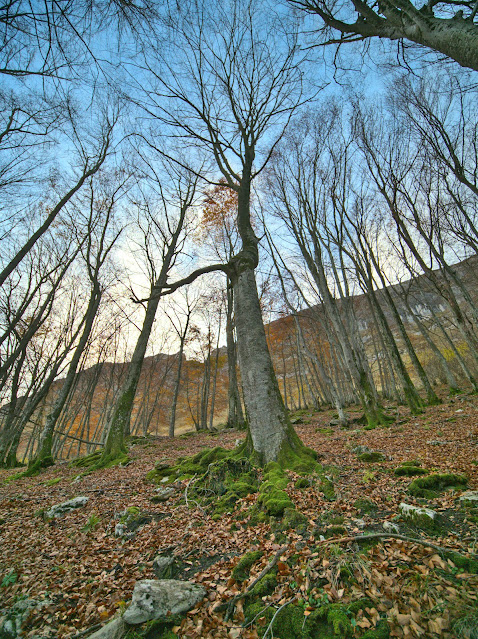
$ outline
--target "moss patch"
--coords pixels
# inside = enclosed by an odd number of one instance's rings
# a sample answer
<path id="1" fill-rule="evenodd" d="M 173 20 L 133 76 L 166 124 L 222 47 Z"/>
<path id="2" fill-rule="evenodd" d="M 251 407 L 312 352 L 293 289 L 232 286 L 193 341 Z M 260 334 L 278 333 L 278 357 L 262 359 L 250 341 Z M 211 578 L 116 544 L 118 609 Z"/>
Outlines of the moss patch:
<path id="1" fill-rule="evenodd" d="M 263 636 L 273 619 L 272 636 L 282 639 L 331 639 L 354 637 L 353 620 L 358 612 L 372 603 L 367 599 L 362 599 L 348 605 L 340 604 L 327 604 L 319 606 L 308 615 L 304 615 L 305 602 L 290 603 L 278 611 L 272 607 L 266 607 L 262 601 L 254 601 L 247 604 L 244 609 L 246 620 L 251 622 L 254 618 L 260 620 L 256 627 L 259 637 Z M 389 639 L 389 629 L 386 621 L 380 621 L 376 628 L 366 633 L 367 639 Z"/>
<path id="2" fill-rule="evenodd" d="M 408 491 L 411 495 L 428 499 L 433 499 L 441 492 L 448 489 L 456 489 L 461 490 L 467 486 L 467 479 L 462 475 L 447 473 L 445 474 L 432 474 L 426 477 L 421 477 L 414 480 L 410 485 Z"/>
<path id="3" fill-rule="evenodd" d="M 373 452 L 365 452 L 361 454 L 358 455 L 358 459 L 365 462 L 378 462 L 383 461 L 387 458 L 382 453 L 375 451 L 371 451 Z"/>
<path id="4" fill-rule="evenodd" d="M 413 466 L 407 466 L 400 466 L 393 471 L 396 476 L 408 476 L 427 475 L 428 471 L 422 468 Z"/>
<path id="5" fill-rule="evenodd" d="M 278 463 L 274 462 L 270 462 L 264 469 L 263 483 L 261 485 L 259 491 L 258 504 L 263 507 L 267 514 L 276 517 L 281 517 L 286 509 L 293 509 L 294 506 L 290 498 L 284 489 L 287 485 L 289 480 L 287 475 L 282 469 Z"/>
<path id="6" fill-rule="evenodd" d="M 263 551 L 253 551 L 245 554 L 234 568 L 232 572 L 232 576 L 237 582 L 241 583 L 247 580 L 249 576 L 250 570 L 254 563 L 260 559 L 263 555 Z"/>

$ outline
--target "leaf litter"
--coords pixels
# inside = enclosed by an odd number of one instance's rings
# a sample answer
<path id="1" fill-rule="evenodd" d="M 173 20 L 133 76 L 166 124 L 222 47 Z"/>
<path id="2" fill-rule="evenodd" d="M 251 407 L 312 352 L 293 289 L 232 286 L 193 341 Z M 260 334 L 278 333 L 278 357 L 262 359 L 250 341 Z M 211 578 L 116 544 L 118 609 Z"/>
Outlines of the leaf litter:
<path id="1" fill-rule="evenodd" d="M 306 517 L 306 526 L 283 531 L 267 522 L 250 525 L 247 511 L 257 498 L 255 494 L 239 500 L 236 510 L 215 521 L 197 505 L 181 503 L 184 489 L 164 503 L 151 503 L 155 487 L 144 478 L 158 460 L 172 465 L 178 457 L 218 445 L 231 449 L 244 434 L 228 430 L 215 435 L 202 433 L 183 439 L 157 438 L 145 445 L 139 442 L 130 449 L 132 464 L 98 471 L 75 481 L 78 471 L 62 462 L 38 476 L 5 483 L 12 471 L 0 470 L 0 616 L 24 596 L 46 604 L 31 612 L 24 635 L 72 639 L 83 630 L 106 622 L 128 605 L 136 580 L 154 577 L 153 559 L 162 552 L 172 553 L 182 568 L 178 578 L 195 580 L 206 588 L 208 596 L 173 629 L 179 637 L 257 639 L 267 626 L 265 611 L 271 607 L 276 611 L 292 602 L 302 604 L 305 618 L 324 602 L 347 604 L 367 596 L 371 604 L 358 611 L 353 621 L 356 638 L 384 618 L 388 620 L 392 637 L 440 637 L 473 636 L 459 625 L 460 619 L 477 612 L 478 576 L 427 544 L 391 538 L 379 538 L 367 546 L 352 539 L 358 536 L 384 532 L 383 522 L 397 523 L 401 534 L 471 557 L 478 552 L 478 529 L 475 518 L 457 504 L 458 492 L 445 492 L 425 504 L 437 512 L 442 526 L 431 531 L 398 518 L 400 502 L 424 505 L 406 493 L 412 477 L 396 477 L 392 471 L 403 462 L 416 459 L 429 471 L 461 473 L 468 477 L 468 489 L 478 490 L 477 439 L 478 397 L 457 396 L 417 417 L 409 415 L 403 407 L 390 427 L 371 430 L 328 428 L 332 412 L 311 413 L 310 423 L 295 426 L 304 443 L 318 452 L 320 462 L 330 468 L 336 500 L 327 501 L 318 484 L 296 489 L 294 472 L 286 489 L 297 510 Z M 276 567 L 277 584 L 272 592 L 262 597 L 264 611 L 251 624 L 245 619 L 243 594 L 282 548 Z M 151 516 L 130 538 L 114 536 L 120 513 L 132 507 Z M 90 497 L 87 505 L 56 520 L 42 519 L 41 511 L 80 494 Z M 263 551 L 246 581 L 237 583 L 230 575 L 241 556 L 252 550 Z M 361 461 L 353 450 L 360 445 L 382 452 L 385 459 L 377 464 Z"/>

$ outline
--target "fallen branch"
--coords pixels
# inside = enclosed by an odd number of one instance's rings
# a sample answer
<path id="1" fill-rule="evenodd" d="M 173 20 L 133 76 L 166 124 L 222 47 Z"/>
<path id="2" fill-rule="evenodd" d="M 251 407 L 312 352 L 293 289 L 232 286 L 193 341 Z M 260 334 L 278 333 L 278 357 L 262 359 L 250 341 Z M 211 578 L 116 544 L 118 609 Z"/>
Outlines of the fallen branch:
<path id="1" fill-rule="evenodd" d="M 295 596 L 280 606 L 275 612 L 263 636 L 263 639 L 266 639 L 267 635 L 268 635 L 269 631 L 272 631 L 272 627 L 276 617 L 282 609 L 297 599 L 297 596 Z"/>
<path id="2" fill-rule="evenodd" d="M 228 609 L 225 618 L 226 622 L 231 616 L 236 602 L 246 597 L 254 587 L 276 564 L 283 553 L 288 549 L 288 544 L 279 549 L 271 560 L 256 578 L 247 588 L 245 591 L 235 596 L 229 601 L 219 605 L 215 610 L 218 612 Z"/>
<path id="3" fill-rule="evenodd" d="M 425 547 L 429 547 L 439 552 L 450 553 L 455 553 L 465 558 L 469 558 L 459 551 L 439 546 L 430 542 L 398 534 L 386 533 L 370 533 L 372 534 L 344 537 L 337 539 L 332 538 L 327 540 L 322 541 L 317 544 L 319 546 L 324 546 L 335 543 L 362 542 L 378 538 L 392 538 L 414 543 L 416 543 Z M 470 557 L 478 559 L 478 555 L 469 552 Z"/>

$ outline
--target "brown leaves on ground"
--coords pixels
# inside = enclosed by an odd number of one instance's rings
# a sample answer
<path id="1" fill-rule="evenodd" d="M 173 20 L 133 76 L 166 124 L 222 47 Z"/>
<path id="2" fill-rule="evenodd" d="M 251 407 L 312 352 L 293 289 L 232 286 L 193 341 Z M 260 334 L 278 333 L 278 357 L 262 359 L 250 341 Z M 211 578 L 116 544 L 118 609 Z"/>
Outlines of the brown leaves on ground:
<path id="1" fill-rule="evenodd" d="M 0 485 L 0 582 L 0 608 L 5 610 L 23 595 L 48 602 L 28 619 L 29 634 L 63 638 L 73 637 L 80 630 L 108 620 L 129 602 L 136 579 L 153 578 L 152 561 L 159 552 L 169 550 L 184 563 L 181 577 L 202 583 L 208 591 L 207 599 L 190 612 L 176 631 L 180 637 L 254 639 L 265 617 L 258 616 L 254 624 L 244 627 L 244 601 L 238 598 L 232 618 L 227 619 L 219 605 L 245 591 L 284 543 L 288 546 L 277 565 L 277 588 L 264 599 L 264 610 L 269 606 L 279 607 L 290 601 L 302 603 L 306 617 L 323 601 L 349 603 L 366 595 L 374 603 L 356 615 L 356 637 L 385 617 L 391 623 L 393 637 L 453 637 L 452 623 L 460 611 L 477 608 L 478 576 L 468 574 L 429 547 L 395 539 L 383 540 L 366 550 L 354 543 L 334 544 L 334 538 L 383 531 L 383 522 L 397 516 L 399 502 L 417 503 L 405 492 L 412 478 L 393 476 L 393 471 L 401 462 L 417 459 L 429 470 L 467 474 L 470 489 L 478 489 L 477 446 L 478 398 L 462 395 L 417 417 L 408 417 L 402 407 L 393 426 L 374 430 L 327 428 L 332 412 L 313 414 L 310 424 L 296 427 L 303 441 L 319 453 L 321 463 L 337 467 L 331 470 L 337 500 L 327 501 L 317 484 L 299 491 L 291 480 L 286 491 L 309 522 L 307 530 L 288 530 L 285 540 L 267 524 L 248 526 L 247 514 L 239 521 L 234 512 L 215 522 L 199 509 L 180 505 L 181 493 L 167 502 L 153 505 L 154 488 L 144 477 L 158 459 L 172 464 L 177 457 L 218 445 L 231 448 L 240 434 L 228 431 L 215 436 L 202 434 L 178 440 L 158 439 L 154 446 L 138 444 L 131 448 L 133 464 L 95 472 L 77 482 L 72 482 L 78 471 L 61 463 L 38 476 Z M 455 493 L 446 493 L 427 504 L 442 515 L 445 525 L 438 535 L 398 522 L 401 533 L 464 553 L 477 553 L 478 528 L 457 505 Z M 132 539 L 118 538 L 113 534 L 118 514 L 132 505 L 153 516 L 151 521 L 139 529 Z M 80 494 L 89 496 L 88 505 L 59 519 L 46 521 L 34 513 Z M 256 548 L 265 554 L 252 568 L 249 580 L 238 585 L 230 575 L 240 556 Z M 386 454 L 386 461 L 372 464 L 359 461 L 352 448 L 362 444 Z M 366 513 L 353 506 L 357 500 L 367 498 L 373 505 Z M 237 504 L 245 512 L 256 499 L 253 495 Z M 320 536 L 332 532 L 332 539 L 319 543 Z M 46 481 L 60 477 L 58 484 L 48 486 Z M 0 479 L 8 478 L 12 471 L 1 471 Z M 333 530 L 340 523 L 341 533 Z"/>

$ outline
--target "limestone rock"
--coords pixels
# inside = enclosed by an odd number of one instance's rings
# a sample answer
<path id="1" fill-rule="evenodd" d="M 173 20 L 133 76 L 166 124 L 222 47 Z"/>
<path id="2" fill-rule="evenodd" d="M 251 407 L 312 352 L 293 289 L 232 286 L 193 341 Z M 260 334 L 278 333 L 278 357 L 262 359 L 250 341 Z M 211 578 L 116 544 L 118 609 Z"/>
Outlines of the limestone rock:
<path id="1" fill-rule="evenodd" d="M 159 579 L 168 579 L 171 574 L 171 568 L 174 562 L 174 558 L 171 556 L 166 556 L 158 555 L 153 562 L 153 569 L 155 576 Z"/>
<path id="2" fill-rule="evenodd" d="M 470 504 L 471 505 L 478 506 L 478 491 L 475 491 L 469 490 L 462 493 L 462 494 L 459 498 L 460 503 L 461 502 L 469 502 Z"/>
<path id="3" fill-rule="evenodd" d="M 127 631 L 127 627 L 125 623 L 121 617 L 120 617 L 111 621 L 94 633 L 95 634 L 90 635 L 88 639 L 122 639 Z"/>
<path id="4" fill-rule="evenodd" d="M 411 517 L 409 518 L 424 516 L 430 518 L 431 520 L 435 520 L 437 513 L 431 509 L 419 507 L 402 502 L 399 506 L 399 510 L 404 517 Z"/>
<path id="5" fill-rule="evenodd" d="M 181 614 L 191 610 L 207 593 L 201 585 L 177 580 L 142 580 L 135 583 L 131 604 L 124 614 L 123 618 L 126 623 L 134 625 L 140 624 L 150 620 L 158 619 L 168 615 Z"/>
<path id="6" fill-rule="evenodd" d="M 154 497 L 152 497 L 151 501 L 158 502 L 165 502 L 176 493 L 176 488 L 171 486 L 166 487 L 161 487 L 156 489 L 156 493 Z"/>
<path id="7" fill-rule="evenodd" d="M 16 602 L 10 610 L 6 614 L 0 626 L 0 639 L 15 639 L 26 636 L 22 627 L 31 614 L 32 610 L 48 605 L 51 602 L 47 601 L 40 602 L 27 598 Z"/>
<path id="8" fill-rule="evenodd" d="M 79 496 L 72 499 L 62 503 L 52 506 L 46 513 L 47 518 L 53 518 L 60 517 L 69 512 L 78 508 L 85 506 L 89 499 L 88 497 L 84 496 Z"/>

